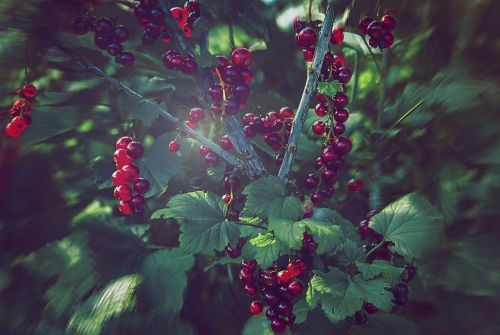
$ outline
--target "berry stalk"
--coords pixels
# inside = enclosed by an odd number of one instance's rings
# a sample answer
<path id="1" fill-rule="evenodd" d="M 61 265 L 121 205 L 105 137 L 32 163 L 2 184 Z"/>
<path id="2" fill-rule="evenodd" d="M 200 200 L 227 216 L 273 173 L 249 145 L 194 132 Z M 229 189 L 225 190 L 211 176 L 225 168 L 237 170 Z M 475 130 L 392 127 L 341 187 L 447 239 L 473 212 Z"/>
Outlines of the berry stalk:
<path id="1" fill-rule="evenodd" d="M 311 98 L 318 83 L 324 58 L 328 48 L 334 21 L 334 9 L 333 0 L 329 0 L 324 22 L 321 30 L 316 48 L 314 57 L 311 68 L 310 68 L 304 89 L 296 114 L 294 118 L 287 150 L 286 150 L 284 158 L 279 170 L 278 177 L 283 180 L 287 180 L 291 166 L 292 166 L 297 149 L 298 142 L 301 131 L 308 114 L 309 104 Z"/>

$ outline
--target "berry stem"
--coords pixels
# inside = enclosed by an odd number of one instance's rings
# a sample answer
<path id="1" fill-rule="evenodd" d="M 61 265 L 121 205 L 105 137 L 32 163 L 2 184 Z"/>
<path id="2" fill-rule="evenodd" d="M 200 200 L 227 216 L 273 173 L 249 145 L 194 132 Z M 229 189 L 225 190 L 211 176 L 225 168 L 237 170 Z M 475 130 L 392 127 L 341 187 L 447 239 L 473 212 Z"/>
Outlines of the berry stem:
<path id="1" fill-rule="evenodd" d="M 106 73 L 91 63 L 86 59 L 71 49 L 55 43 L 56 47 L 74 59 L 80 67 L 105 81 L 113 87 L 133 99 L 145 104 L 153 104 L 157 105 L 158 103 L 148 99 L 128 87 L 121 82 Z M 232 165 L 238 167 L 242 167 L 243 164 L 241 160 L 224 150 L 218 145 L 211 141 L 195 130 L 192 129 L 184 124 L 176 117 L 166 111 L 160 111 L 160 117 L 166 121 L 174 124 L 181 130 L 189 134 L 194 138 Z"/>
<path id="2" fill-rule="evenodd" d="M 237 222 L 233 222 L 238 225 L 247 226 L 251 227 L 258 228 L 266 230 L 268 229 L 264 226 L 261 226 L 248 223 Z"/>
<path id="3" fill-rule="evenodd" d="M 323 61 L 327 50 L 333 25 L 334 17 L 334 9 L 333 0 L 329 0 L 324 21 L 317 44 L 314 57 L 306 82 L 297 112 L 294 118 L 289 141 L 288 148 L 285 153 L 284 158 L 279 170 L 278 177 L 283 180 L 287 180 L 290 169 L 293 163 L 301 130 L 307 117 L 310 100 L 317 86 Z"/>
<path id="4" fill-rule="evenodd" d="M 354 78 L 352 92 L 350 101 L 351 107 L 354 111 L 355 105 L 355 101 L 357 94 L 359 83 L 359 53 L 355 51 L 354 57 L 354 61 L 353 72 Z"/>
<path id="5" fill-rule="evenodd" d="M 370 46 L 369 45 L 366 40 L 366 36 L 363 36 L 362 39 L 369 52 L 371 56 L 372 60 L 374 63 L 377 69 L 382 78 L 382 71 L 378 63 L 375 58 L 375 56 L 372 51 Z"/>

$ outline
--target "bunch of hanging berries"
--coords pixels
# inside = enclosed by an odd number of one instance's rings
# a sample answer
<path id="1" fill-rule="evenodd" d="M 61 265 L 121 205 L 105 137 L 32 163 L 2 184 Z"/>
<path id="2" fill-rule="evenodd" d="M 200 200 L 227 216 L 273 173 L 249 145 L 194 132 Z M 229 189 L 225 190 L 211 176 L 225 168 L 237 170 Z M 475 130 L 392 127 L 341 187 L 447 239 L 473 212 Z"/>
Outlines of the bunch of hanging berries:
<path id="1" fill-rule="evenodd" d="M 250 90 L 249 85 L 253 78 L 253 74 L 249 67 L 252 58 L 250 50 L 243 48 L 238 48 L 232 51 L 230 60 L 223 56 L 217 56 L 218 64 L 214 70 L 214 72 L 220 84 L 212 85 L 209 89 L 209 93 L 212 99 L 211 111 L 215 115 L 221 115 L 223 114 L 232 115 L 236 113 L 246 105 Z"/>
<path id="2" fill-rule="evenodd" d="M 140 0 L 140 2 L 134 9 L 134 14 L 139 20 L 140 24 L 144 31 L 142 37 L 143 44 L 153 44 L 160 36 L 164 42 L 167 43 L 171 42 L 171 38 L 165 28 L 165 13 L 158 5 L 158 0 Z M 185 37 L 191 37 L 193 32 L 193 27 L 196 20 L 200 17 L 201 13 L 200 4 L 194 0 L 185 2 L 184 7 L 174 7 L 170 9 L 171 15 L 175 18 Z"/>
<path id="3" fill-rule="evenodd" d="M 119 211 L 125 215 L 129 215 L 133 213 L 139 216 L 144 213 L 145 201 L 144 195 L 149 191 L 150 183 L 146 178 L 140 178 L 140 172 L 138 167 L 133 162 L 142 156 L 144 151 L 142 144 L 133 140 L 131 137 L 120 137 L 116 143 L 114 156 L 114 160 L 116 164 L 116 170 L 112 176 L 112 181 L 115 186 L 114 192 L 114 196 L 120 201 L 118 207 Z"/>
<path id="4" fill-rule="evenodd" d="M 122 44 L 128 40 L 130 34 L 128 29 L 122 25 L 116 25 L 113 19 L 106 17 L 97 18 L 94 16 L 84 15 L 75 19 L 73 23 L 73 30 L 76 35 L 84 35 L 91 31 L 95 32 L 94 41 L 95 45 L 100 49 L 107 52 L 111 56 L 115 57 L 116 63 L 126 66 L 127 65 L 132 65 L 136 59 L 133 53 L 125 51 Z"/>
<path id="5" fill-rule="evenodd" d="M 298 257 L 284 265 L 274 264 L 266 269 L 261 269 L 255 260 L 242 260 L 239 276 L 240 282 L 242 283 L 244 292 L 254 299 L 249 306 L 250 311 L 253 315 L 257 315 L 263 312 L 265 305 L 269 306 L 265 312 L 266 317 L 271 323 L 271 328 L 275 334 L 281 334 L 285 332 L 286 328 L 294 325 L 296 317 L 293 313 L 293 303 L 297 301 L 304 291 L 304 286 L 303 282 L 307 282 L 310 277 L 310 266 L 308 265 L 311 255 L 315 253 L 318 246 L 313 237 L 309 232 L 304 232 L 301 249 Z"/>
<path id="6" fill-rule="evenodd" d="M 369 36 L 369 45 L 373 48 L 377 48 L 383 49 L 391 47 L 394 42 L 394 36 L 392 32 L 396 26 L 396 20 L 393 16 L 389 15 L 384 15 L 380 21 L 374 20 L 373 18 L 366 16 L 362 18 L 359 22 L 359 27 L 362 33 Z"/>
<path id="7" fill-rule="evenodd" d="M 15 138 L 21 135 L 32 123 L 31 114 L 32 109 L 31 105 L 34 100 L 37 93 L 37 90 L 35 86 L 31 84 L 28 84 L 17 90 L 16 91 L 20 99 L 15 102 L 10 108 L 9 115 L 11 119 L 9 123 L 5 127 L 6 135 L 12 138 Z"/>

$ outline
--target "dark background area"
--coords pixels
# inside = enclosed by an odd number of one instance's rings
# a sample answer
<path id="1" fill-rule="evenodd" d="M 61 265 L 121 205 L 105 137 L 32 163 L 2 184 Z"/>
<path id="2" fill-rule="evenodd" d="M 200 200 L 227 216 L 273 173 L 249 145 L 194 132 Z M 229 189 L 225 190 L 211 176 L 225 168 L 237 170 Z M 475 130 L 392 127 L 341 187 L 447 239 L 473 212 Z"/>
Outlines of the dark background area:
<path id="1" fill-rule="evenodd" d="M 247 299 L 236 280 L 237 267 L 219 266 L 203 271 L 214 260 L 197 256 L 193 269 L 187 274 L 187 285 L 180 314 L 173 313 L 139 288 L 133 310 L 111 303 L 92 310 L 98 300 L 96 294 L 114 280 L 142 272 L 137 261 L 159 246 L 177 247 L 178 226 L 147 219 L 154 210 L 163 207 L 171 195 L 203 188 L 223 195 L 222 184 L 208 176 L 194 143 L 182 141 L 182 153 L 170 157 L 166 146 L 163 158 L 153 164 L 168 164 L 166 192 L 149 200 L 145 218 L 124 218 L 117 215 L 109 178 L 113 170 L 113 144 L 120 135 L 136 135 L 149 146 L 166 131 L 173 138 L 175 129 L 159 119 L 149 128 L 140 122 L 125 121 L 135 107 L 101 81 L 89 75 L 54 47 L 55 40 L 78 51 L 92 62 L 147 97 L 164 100 L 170 113 L 183 116 L 197 103 L 201 93 L 193 79 L 164 69 L 160 56 L 169 46 L 159 41 L 153 46 L 141 46 L 139 25 L 132 15 L 107 2 L 96 8 L 96 15 L 109 15 L 132 30 L 132 39 L 126 45 L 139 59 L 133 68 L 122 68 L 92 46 L 91 36 L 78 37 L 68 32 L 74 17 L 78 16 L 79 1 L 24 1 L 2 0 L 0 6 L 0 106 L 9 106 L 16 97 L 8 94 L 24 84 L 26 65 L 30 79 L 41 89 L 33 108 L 33 124 L 18 140 L 10 140 L 0 133 L 0 334 L 238 334 L 247 318 Z M 362 15 L 382 16 L 387 9 L 397 17 L 396 42 L 387 57 L 388 73 L 381 80 L 370 56 L 347 47 L 343 50 L 348 64 L 357 63 L 358 88 L 349 108 L 354 116 L 346 124 L 355 144 L 337 194 L 327 205 L 357 223 L 369 210 L 368 200 L 372 185 L 374 160 L 382 163 L 382 203 L 386 205 L 403 194 L 418 191 L 445 215 L 446 237 L 439 248 L 418 261 L 419 274 L 412 286 L 410 301 L 389 330 L 370 326 L 349 330 L 353 334 L 500 334 L 497 316 L 500 288 L 500 262 L 498 240 L 500 229 L 500 127 L 498 78 L 500 53 L 498 30 L 499 5 L 497 1 L 381 1 L 336 1 L 337 13 L 346 13 L 345 31 L 358 33 L 357 22 Z M 301 52 L 295 45 L 292 29 L 276 24 L 288 9 L 302 6 L 299 1 L 206 1 L 202 1 L 202 19 L 196 24 L 194 41 L 208 31 L 209 51 L 227 54 L 231 51 L 228 24 L 232 22 L 237 46 L 268 45 L 253 53 L 254 82 L 246 112 L 266 113 L 286 105 L 296 108 L 307 76 Z M 383 125 L 386 130 L 422 98 L 423 103 L 378 145 L 373 145 L 375 117 L 379 103 L 376 93 L 383 79 L 386 91 Z M 296 329 L 297 334 L 346 334 L 345 324 L 333 325 L 318 311 L 310 312 L 307 322 Z M 314 169 L 313 161 L 320 149 L 308 130 L 309 141 L 317 153 L 299 156 L 292 178 L 300 179 Z M 362 178 L 367 186 L 362 194 L 348 193 L 344 184 L 352 177 Z M 258 145 L 258 150 L 273 174 L 278 171 L 265 147 Z M 216 137 L 223 134 L 220 123 L 213 121 L 204 130 Z M 155 281 L 170 281 L 169 271 L 159 273 Z M 0 114 L 3 129 L 7 115 Z"/>

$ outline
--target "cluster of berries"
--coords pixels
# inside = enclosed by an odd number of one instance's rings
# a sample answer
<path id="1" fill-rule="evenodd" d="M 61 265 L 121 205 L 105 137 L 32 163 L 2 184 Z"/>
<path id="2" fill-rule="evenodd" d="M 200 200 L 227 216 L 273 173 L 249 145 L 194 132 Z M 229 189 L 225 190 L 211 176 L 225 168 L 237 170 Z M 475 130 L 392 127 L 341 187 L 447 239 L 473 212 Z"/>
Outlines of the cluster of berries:
<path id="1" fill-rule="evenodd" d="M 118 207 L 119 211 L 125 215 L 129 215 L 133 213 L 140 216 L 144 213 L 145 200 L 144 196 L 149 189 L 150 185 L 149 181 L 144 178 L 140 178 L 140 172 L 138 167 L 133 164 L 134 160 L 140 158 L 144 151 L 142 144 L 135 141 L 130 137 L 125 136 L 118 139 L 115 146 L 114 160 L 116 164 L 116 170 L 112 176 L 112 181 L 115 186 L 114 195 L 120 201 Z"/>
<path id="2" fill-rule="evenodd" d="M 281 165 L 284 155 L 284 149 L 288 142 L 292 126 L 292 121 L 294 117 L 294 111 L 289 107 L 282 107 L 279 112 L 270 112 L 264 117 L 257 116 L 252 113 L 246 113 L 243 119 L 244 131 L 247 138 L 254 138 L 259 134 L 263 136 L 265 143 L 274 151 L 278 152 L 275 157 L 275 162 L 277 165 Z"/>
<path id="3" fill-rule="evenodd" d="M 300 257 L 286 264 L 282 267 L 276 264 L 272 265 L 266 269 L 260 269 L 255 259 L 250 261 L 243 260 L 240 267 L 239 278 L 247 295 L 251 297 L 260 297 L 251 302 L 249 307 L 250 311 L 253 315 L 257 315 L 263 312 L 264 306 L 269 306 L 264 315 L 271 321 L 271 327 L 274 333 L 279 334 L 283 334 L 286 330 L 287 326 L 292 327 L 295 322 L 295 316 L 293 313 L 293 301 L 297 299 L 303 293 L 304 287 L 301 281 L 309 280 L 310 270 L 306 260 L 310 254 L 315 252 L 318 246 L 311 234 L 304 231 L 304 237 L 302 241 L 302 248 Z"/>
<path id="4" fill-rule="evenodd" d="M 165 17 L 165 13 L 162 9 L 158 7 L 158 0 L 140 0 L 140 2 L 134 9 L 134 15 L 139 19 L 140 24 L 144 31 L 142 37 L 143 44 L 153 44 L 161 35 L 163 42 L 167 43 L 171 42 L 171 38 L 166 30 L 164 21 Z M 175 7 L 170 9 L 171 14 L 175 18 L 185 37 L 191 37 L 193 32 L 193 26 L 196 20 L 200 17 L 201 13 L 200 4 L 194 0 L 185 2 L 184 7 Z"/>
<path id="5" fill-rule="evenodd" d="M 84 35 L 91 31 L 95 31 L 94 43 L 99 49 L 107 51 L 108 54 L 115 57 L 116 64 L 117 63 L 125 66 L 134 64 L 135 56 L 130 52 L 124 51 L 122 43 L 128 40 L 130 34 L 128 29 L 122 25 L 117 26 L 111 18 L 107 17 L 103 17 L 98 19 L 94 16 L 85 15 L 75 19 L 73 23 L 73 31 L 78 35 Z"/>
<path id="6" fill-rule="evenodd" d="M 378 211 L 374 210 L 368 213 L 363 221 L 361 221 L 357 228 L 360 238 L 364 243 L 364 248 L 367 253 L 371 251 L 383 240 L 383 236 L 368 226 L 372 217 L 378 213 Z M 369 257 L 367 258 L 367 262 L 371 263 L 375 260 L 385 260 L 389 261 L 393 254 L 390 249 L 394 242 L 389 241 L 385 241 L 384 243 L 371 253 Z"/>
<path id="7" fill-rule="evenodd" d="M 249 67 L 251 60 L 251 52 L 245 48 L 236 48 L 231 55 L 231 65 L 227 58 L 223 56 L 217 56 L 218 64 L 214 72 L 220 83 L 210 86 L 209 91 L 212 101 L 211 111 L 215 115 L 219 115 L 223 114 L 232 115 L 236 113 L 246 105 L 250 90 L 249 85 L 253 78 L 253 74 Z"/>
<path id="8" fill-rule="evenodd" d="M 394 35 L 391 33 L 396 26 L 396 20 L 393 16 L 389 15 L 384 15 L 380 21 L 375 20 L 372 18 L 366 16 L 362 18 L 359 22 L 359 28 L 363 34 L 369 36 L 369 45 L 373 48 L 377 48 L 383 49 L 391 47 L 394 42 Z"/>
<path id="9" fill-rule="evenodd" d="M 37 93 L 37 90 L 35 86 L 31 84 L 27 84 L 20 89 L 16 90 L 16 94 L 20 97 L 10 108 L 9 116 L 12 118 L 5 128 L 6 135 L 12 138 L 15 138 L 21 135 L 21 133 L 25 131 L 32 121 L 30 114 L 31 114 L 31 105 Z"/>
<path id="10" fill-rule="evenodd" d="M 180 71 L 187 74 L 193 74 L 197 72 L 198 68 L 197 63 L 194 57 L 190 56 L 183 57 L 179 52 L 172 50 L 167 50 L 163 55 L 162 60 L 164 65 L 167 69 L 176 71 Z"/>

